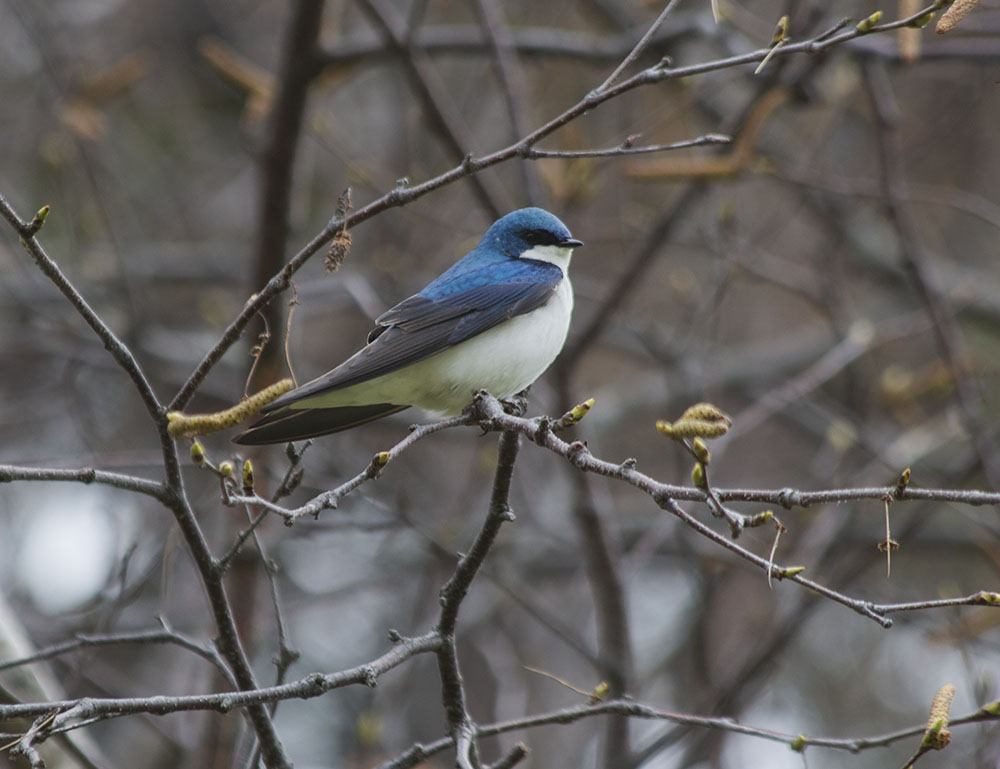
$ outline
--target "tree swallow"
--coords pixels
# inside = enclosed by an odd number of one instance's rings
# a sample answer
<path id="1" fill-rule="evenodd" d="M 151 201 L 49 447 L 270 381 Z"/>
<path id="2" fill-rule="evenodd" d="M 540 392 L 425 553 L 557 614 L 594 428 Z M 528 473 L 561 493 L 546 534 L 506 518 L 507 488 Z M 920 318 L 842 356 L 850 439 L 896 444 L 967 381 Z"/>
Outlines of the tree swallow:
<path id="1" fill-rule="evenodd" d="M 416 406 L 442 416 L 457 415 L 471 403 L 474 391 L 484 389 L 499 398 L 509 398 L 535 381 L 551 364 L 565 343 L 573 305 L 572 287 L 567 272 L 573 249 L 582 245 L 556 216 L 540 208 L 524 208 L 505 215 L 492 225 L 474 249 L 419 292 L 379 316 L 366 346 L 331 371 L 285 394 L 265 408 L 263 417 L 234 439 L 235 443 L 252 445 L 293 441 L 337 432 Z"/>

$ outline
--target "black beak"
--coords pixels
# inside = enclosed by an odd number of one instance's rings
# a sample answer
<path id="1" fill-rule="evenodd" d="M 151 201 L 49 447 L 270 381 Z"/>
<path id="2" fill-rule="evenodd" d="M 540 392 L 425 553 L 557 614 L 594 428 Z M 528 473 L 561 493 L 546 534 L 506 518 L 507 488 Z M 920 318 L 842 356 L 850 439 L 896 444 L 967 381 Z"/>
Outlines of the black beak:
<path id="1" fill-rule="evenodd" d="M 582 246 L 585 244 L 583 242 L 574 238 L 568 238 L 560 241 L 558 245 L 562 247 L 569 248 L 577 248 Z"/>

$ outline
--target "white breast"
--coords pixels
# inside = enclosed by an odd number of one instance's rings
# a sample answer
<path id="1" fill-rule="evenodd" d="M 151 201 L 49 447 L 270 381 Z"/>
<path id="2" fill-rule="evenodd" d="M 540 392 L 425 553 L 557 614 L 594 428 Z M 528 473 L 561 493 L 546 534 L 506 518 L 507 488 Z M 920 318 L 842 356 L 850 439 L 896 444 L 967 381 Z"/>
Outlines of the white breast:
<path id="1" fill-rule="evenodd" d="M 324 396 L 322 406 L 363 405 L 377 403 L 410 404 L 443 415 L 455 415 L 471 403 L 473 392 L 484 388 L 498 398 L 510 397 L 534 382 L 556 358 L 566 340 L 573 304 L 573 292 L 569 278 L 565 276 L 545 305 L 494 327 L 456 346 L 397 371 Z"/>

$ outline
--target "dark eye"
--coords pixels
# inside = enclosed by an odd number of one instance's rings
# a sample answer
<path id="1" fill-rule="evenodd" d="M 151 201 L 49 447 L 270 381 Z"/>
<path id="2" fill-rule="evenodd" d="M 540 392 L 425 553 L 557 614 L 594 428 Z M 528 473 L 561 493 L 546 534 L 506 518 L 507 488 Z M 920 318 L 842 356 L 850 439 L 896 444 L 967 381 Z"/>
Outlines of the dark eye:
<path id="1" fill-rule="evenodd" d="M 555 245 L 559 242 L 559 238 L 552 231 L 544 229 L 530 229 L 522 232 L 521 236 L 524 241 L 530 245 L 534 246 L 539 245 Z"/>

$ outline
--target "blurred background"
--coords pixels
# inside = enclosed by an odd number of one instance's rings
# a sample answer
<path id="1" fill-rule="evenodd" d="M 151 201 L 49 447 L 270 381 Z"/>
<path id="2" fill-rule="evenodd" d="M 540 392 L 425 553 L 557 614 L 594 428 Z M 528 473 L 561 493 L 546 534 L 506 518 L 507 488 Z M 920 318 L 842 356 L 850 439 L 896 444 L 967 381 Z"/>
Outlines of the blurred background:
<path id="1" fill-rule="evenodd" d="M 352 230 L 353 248 L 341 270 L 327 273 L 320 253 L 298 273 L 288 348 L 299 381 L 318 375 L 359 347 L 378 313 L 416 291 L 470 249 L 496 216 L 529 203 L 554 211 L 586 245 L 573 258 L 576 312 L 564 356 L 531 390 L 529 413 L 558 415 L 591 396 L 597 405 L 572 434 L 610 462 L 636 458 L 639 469 L 665 482 L 690 483 L 691 458 L 653 428 L 698 400 L 711 400 L 735 418 L 731 434 L 713 445 L 712 482 L 719 487 L 822 489 L 893 484 L 907 466 L 916 486 L 996 490 L 1000 481 L 996 436 L 1000 347 L 1000 5 L 985 0 L 951 33 L 917 30 L 870 35 L 813 55 L 776 56 L 756 75 L 754 62 L 633 90 L 570 123 L 538 146 L 570 151 L 680 141 L 712 132 L 734 136 L 732 145 L 639 156 L 510 161 L 379 215 Z M 163 402 L 167 403 L 252 293 L 329 221 L 346 187 L 355 207 L 505 146 L 568 109 L 607 78 L 664 6 L 627 0 L 326 2 L 298 136 L 273 116 L 294 46 L 284 42 L 291 14 L 311 4 L 242 1 L 2 0 L 0 5 L 0 191 L 26 220 L 45 203 L 53 208 L 40 240 L 91 305 L 131 347 Z M 631 487 L 580 473 L 535 445 L 523 445 L 514 477 L 514 514 L 461 610 L 458 641 L 472 717 L 482 724 L 579 704 L 586 698 L 525 666 L 541 669 L 587 692 L 603 680 L 644 704 L 808 736 L 866 737 L 924 723 L 936 689 L 956 685 L 955 715 L 1000 697 L 1000 615 L 986 607 L 899 613 L 891 630 L 789 583 L 775 582 L 680 524 Z M 437 621 L 438 591 L 483 521 L 495 462 L 496 437 L 468 427 L 430 436 L 320 519 L 260 527 L 261 546 L 278 567 L 277 588 L 289 645 L 303 655 L 288 677 L 364 664 L 388 648 L 387 629 L 420 635 Z M 199 641 L 214 632 L 198 578 L 168 512 L 147 498 L 97 486 L 24 483 L 0 486 L 0 577 L 6 660 L 80 634 L 153 628 L 157 617 Z M 162 479 L 158 438 L 128 379 L 5 227 L 0 242 L 0 462 L 43 467 L 95 467 Z M 776 511 L 786 527 L 776 559 L 849 596 L 880 602 L 934 599 L 1000 588 L 997 509 L 913 502 L 892 505 L 893 568 L 886 575 L 884 504 L 867 501 Z M 446 734 L 435 661 L 425 655 L 382 677 L 376 690 L 358 687 L 281 705 L 275 718 L 297 767 L 368 767 Z M 483 741 L 486 761 L 524 740 L 530 767 L 803 767 L 803 758 L 780 743 L 659 722 L 598 718 Z M 720 1 L 718 23 L 707 0 L 682 0 L 630 73 L 668 56 L 676 68 L 765 48 L 784 13 L 794 42 L 880 9 L 874 2 L 799 0 Z M 241 716 L 195 713 L 111 720 L 86 731 L 104 766 L 243 767 L 248 755 Z M 206 661 L 175 647 L 122 645 L 62 655 L 47 665 L 51 697 L 172 695 L 224 688 Z M 413 410 L 312 445 L 294 505 L 351 477 L 423 416 Z M 273 682 L 278 628 L 260 553 L 248 546 L 226 583 L 261 683 Z M 187 463 L 185 481 L 200 521 L 218 554 L 247 523 L 244 512 L 221 505 L 217 479 Z M 230 406 L 244 393 L 259 324 L 215 368 L 188 408 L 204 412 Z M 990 724 L 955 727 L 948 751 L 921 760 L 928 766 L 994 767 L 1000 759 L 1000 733 Z M 809 768 L 903 766 L 920 737 L 856 754 L 808 748 Z M 269 343 L 250 390 L 282 376 L 288 292 L 271 307 Z M 253 453 L 261 489 L 273 489 L 288 468 L 281 446 Z M 775 535 L 771 526 L 745 531 L 739 543 L 766 558 Z M 204 440 L 213 462 L 233 456 L 228 433 Z M 39 699 L 4 671 L 7 698 Z M 903 0 L 880 7 L 891 20 L 920 9 Z M 702 505 L 684 508 L 724 532 Z"/>

